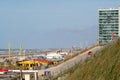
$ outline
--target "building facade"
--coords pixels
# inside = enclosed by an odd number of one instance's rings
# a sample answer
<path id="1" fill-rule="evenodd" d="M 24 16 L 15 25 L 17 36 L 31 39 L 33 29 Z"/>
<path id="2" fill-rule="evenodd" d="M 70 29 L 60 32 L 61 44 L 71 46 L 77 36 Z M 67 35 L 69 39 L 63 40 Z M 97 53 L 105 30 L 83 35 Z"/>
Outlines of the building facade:
<path id="1" fill-rule="evenodd" d="M 111 9 L 99 9 L 99 45 L 104 45 L 108 43 L 114 39 L 117 39 L 119 37 L 120 33 L 120 24 L 119 26 L 120 20 L 119 22 L 120 18 L 120 13 L 119 15 L 120 11 L 120 7 L 119 9 L 113 9 L 109 8 Z"/>

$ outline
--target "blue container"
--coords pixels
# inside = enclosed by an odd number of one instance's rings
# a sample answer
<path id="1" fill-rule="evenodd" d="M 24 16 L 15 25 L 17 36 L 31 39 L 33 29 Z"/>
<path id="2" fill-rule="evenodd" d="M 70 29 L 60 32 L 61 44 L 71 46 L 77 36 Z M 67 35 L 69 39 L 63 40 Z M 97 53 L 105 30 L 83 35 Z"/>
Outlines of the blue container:
<path id="1" fill-rule="evenodd" d="M 47 67 L 49 66 L 45 66 L 45 69 L 49 68 Z"/>

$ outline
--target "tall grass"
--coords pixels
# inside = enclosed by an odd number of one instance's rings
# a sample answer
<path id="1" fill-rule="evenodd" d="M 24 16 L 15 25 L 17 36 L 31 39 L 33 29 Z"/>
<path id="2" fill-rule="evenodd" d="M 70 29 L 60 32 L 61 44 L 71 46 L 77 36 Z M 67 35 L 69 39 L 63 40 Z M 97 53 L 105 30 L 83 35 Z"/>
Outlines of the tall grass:
<path id="1" fill-rule="evenodd" d="M 109 44 L 98 54 L 95 54 L 97 55 L 91 57 L 91 59 L 87 60 L 85 63 L 77 65 L 76 66 L 72 68 L 67 72 L 68 76 L 66 79 L 67 80 L 120 80 L 120 39 L 117 39 L 119 40 L 113 42 Z"/>

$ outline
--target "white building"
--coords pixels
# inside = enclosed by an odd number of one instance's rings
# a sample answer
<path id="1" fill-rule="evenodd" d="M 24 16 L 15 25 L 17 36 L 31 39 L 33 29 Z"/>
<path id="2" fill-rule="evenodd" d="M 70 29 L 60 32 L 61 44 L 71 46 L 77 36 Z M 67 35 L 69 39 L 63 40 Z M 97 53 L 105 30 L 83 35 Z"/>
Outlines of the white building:
<path id="1" fill-rule="evenodd" d="M 48 53 L 46 56 L 47 59 L 51 59 L 62 60 L 64 59 L 63 56 L 55 52 L 50 52 L 52 53 Z"/>
<path id="2" fill-rule="evenodd" d="M 99 9 L 99 25 L 98 23 L 99 27 L 99 43 L 100 45 L 104 45 L 108 43 L 114 39 L 117 39 L 120 35 L 120 7 L 117 9 L 112 9 L 114 8 L 106 9 Z"/>

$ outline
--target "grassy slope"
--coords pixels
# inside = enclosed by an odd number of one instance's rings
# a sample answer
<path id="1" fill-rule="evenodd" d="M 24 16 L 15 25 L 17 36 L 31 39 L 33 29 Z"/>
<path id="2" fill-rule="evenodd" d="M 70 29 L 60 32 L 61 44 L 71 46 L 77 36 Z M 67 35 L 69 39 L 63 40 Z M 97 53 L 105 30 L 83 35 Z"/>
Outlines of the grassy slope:
<path id="1" fill-rule="evenodd" d="M 68 76 L 66 79 L 67 80 L 120 80 L 120 39 L 115 42 L 108 45 L 98 54 L 95 56 L 94 56 L 83 64 L 76 65 L 76 66 L 71 69 L 67 72 Z"/>

